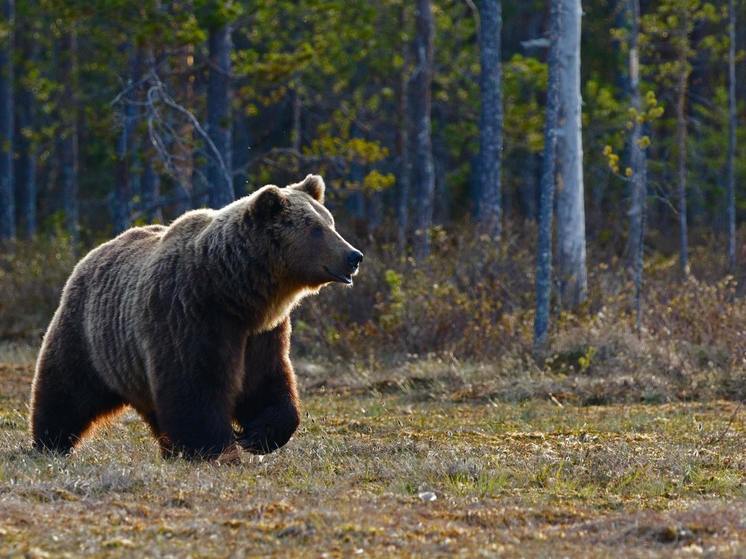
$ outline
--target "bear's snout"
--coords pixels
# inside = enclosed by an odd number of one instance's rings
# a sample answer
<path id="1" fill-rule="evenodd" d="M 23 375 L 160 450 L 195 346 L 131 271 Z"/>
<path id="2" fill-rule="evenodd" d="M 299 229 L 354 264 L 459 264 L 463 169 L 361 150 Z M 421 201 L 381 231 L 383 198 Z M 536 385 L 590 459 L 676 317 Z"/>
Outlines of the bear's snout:
<path id="1" fill-rule="evenodd" d="M 359 251 L 354 249 L 348 254 L 347 261 L 350 268 L 353 272 L 357 270 L 359 266 L 363 259 L 363 254 Z"/>

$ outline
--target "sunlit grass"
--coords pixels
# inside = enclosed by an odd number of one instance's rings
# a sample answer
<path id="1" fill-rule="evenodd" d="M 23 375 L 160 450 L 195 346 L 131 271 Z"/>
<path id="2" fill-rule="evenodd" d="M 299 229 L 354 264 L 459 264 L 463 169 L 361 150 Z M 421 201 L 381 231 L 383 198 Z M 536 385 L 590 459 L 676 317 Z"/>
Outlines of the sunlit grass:
<path id="1" fill-rule="evenodd" d="M 25 410 L 32 365 L 2 366 L 0 373 L 0 555 L 185 555 L 222 556 L 234 554 L 291 556 L 322 555 L 465 555 L 494 554 L 600 556 L 619 553 L 622 545 L 628 555 L 685 553 L 692 544 L 719 556 L 742 557 L 746 549 L 743 511 L 746 506 L 746 414 L 733 402 L 575 407 L 537 398 L 521 402 L 464 402 L 426 397 L 429 386 L 404 385 L 391 390 L 305 390 L 303 426 L 287 447 L 262 459 L 244 454 L 241 465 L 224 466 L 162 459 L 144 424 L 131 411 L 102 427 L 69 458 L 42 455 L 29 451 Z"/>

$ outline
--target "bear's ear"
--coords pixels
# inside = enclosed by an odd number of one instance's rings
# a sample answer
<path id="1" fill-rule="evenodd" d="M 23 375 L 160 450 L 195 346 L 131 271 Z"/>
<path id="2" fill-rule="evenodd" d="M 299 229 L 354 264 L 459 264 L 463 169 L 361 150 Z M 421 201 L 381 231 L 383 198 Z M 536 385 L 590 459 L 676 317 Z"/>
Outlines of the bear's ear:
<path id="1" fill-rule="evenodd" d="M 258 220 L 269 220 L 275 217 L 289 206 L 289 202 L 286 196 L 279 187 L 272 185 L 267 185 L 260 190 L 249 209 L 249 216 Z"/>
<path id="2" fill-rule="evenodd" d="M 320 203 L 324 203 L 325 184 L 323 178 L 319 175 L 308 174 L 303 181 L 287 186 L 290 188 L 298 190 L 306 193 Z"/>

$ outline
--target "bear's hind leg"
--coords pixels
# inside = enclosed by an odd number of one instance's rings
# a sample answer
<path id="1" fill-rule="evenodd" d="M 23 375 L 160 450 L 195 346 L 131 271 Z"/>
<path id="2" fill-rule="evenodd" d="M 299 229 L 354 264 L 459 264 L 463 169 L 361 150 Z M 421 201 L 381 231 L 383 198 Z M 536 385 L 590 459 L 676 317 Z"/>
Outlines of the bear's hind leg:
<path id="1" fill-rule="evenodd" d="M 75 363 L 73 368 L 68 368 L 41 358 L 34 380 L 31 407 L 31 430 L 33 445 L 36 449 L 67 453 L 74 447 L 89 428 L 97 419 L 115 412 L 122 408 L 124 404 L 123 399 L 106 387 L 93 370 L 79 363 Z"/>

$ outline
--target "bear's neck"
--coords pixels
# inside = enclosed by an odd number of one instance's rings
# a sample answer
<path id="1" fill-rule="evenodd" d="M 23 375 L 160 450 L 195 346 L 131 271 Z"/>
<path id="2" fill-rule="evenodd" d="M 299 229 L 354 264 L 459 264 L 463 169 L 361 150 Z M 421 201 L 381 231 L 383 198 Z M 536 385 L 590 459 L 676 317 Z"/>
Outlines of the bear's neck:
<path id="1" fill-rule="evenodd" d="M 267 248 L 236 244 L 228 231 L 219 226 L 197 240 L 197 249 L 209 265 L 208 277 L 205 286 L 206 301 L 216 301 L 221 308 L 244 324 L 249 334 L 256 334 L 274 329 L 284 320 L 301 299 L 313 291 L 284 277 L 281 271 L 281 265 Z"/>

